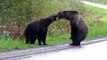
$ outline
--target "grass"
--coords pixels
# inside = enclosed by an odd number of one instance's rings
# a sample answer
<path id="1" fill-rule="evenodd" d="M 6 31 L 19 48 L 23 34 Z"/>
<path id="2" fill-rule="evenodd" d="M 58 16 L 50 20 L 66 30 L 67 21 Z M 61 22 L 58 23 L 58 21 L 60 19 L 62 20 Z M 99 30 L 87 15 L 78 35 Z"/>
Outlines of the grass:
<path id="1" fill-rule="evenodd" d="M 87 0 L 89 1 L 102 4 L 107 4 L 107 0 Z"/>
<path id="2" fill-rule="evenodd" d="M 30 47 L 28 48 L 35 47 L 35 45 L 28 45 L 24 43 L 26 42 L 16 39 L 18 40 L 14 40 L 9 38 L 1 38 L 0 41 L 0 51 L 2 51 L 12 50 L 19 49 L 26 48 Z"/>
<path id="3" fill-rule="evenodd" d="M 47 37 L 47 43 L 50 44 L 59 44 L 70 43 L 70 34 L 63 34 L 63 35 L 51 37 Z"/>
<path id="4" fill-rule="evenodd" d="M 87 6 L 88 6 L 88 8 L 87 12 L 89 12 L 91 13 L 87 16 L 85 17 L 89 17 L 87 19 L 89 20 L 87 20 L 89 27 L 89 32 L 87 38 L 90 39 L 97 37 L 100 37 L 107 36 L 107 27 L 106 29 L 107 25 L 107 11 L 106 13 L 107 10 L 99 8 L 94 7 L 86 5 Z"/>
<path id="5" fill-rule="evenodd" d="M 1 38 L 0 41 L 0 51 L 7 51 L 19 49 L 30 48 L 35 47 L 39 47 L 37 44 L 37 40 L 34 45 L 31 45 L 25 44 L 25 41 L 19 40 L 18 39 L 14 40 L 9 38 Z M 54 37 L 47 37 L 47 44 L 51 45 L 56 44 L 70 43 L 70 38 L 69 40 L 70 36 L 68 33 L 67 35 L 63 35 Z M 65 42 L 65 40 L 66 40 L 66 41 Z"/>
<path id="6" fill-rule="evenodd" d="M 91 39 L 96 37 L 100 37 L 107 36 L 107 27 L 106 29 L 107 25 L 106 23 L 106 25 L 102 25 L 98 26 L 100 25 L 94 26 L 89 28 L 89 32 L 87 38 Z"/>

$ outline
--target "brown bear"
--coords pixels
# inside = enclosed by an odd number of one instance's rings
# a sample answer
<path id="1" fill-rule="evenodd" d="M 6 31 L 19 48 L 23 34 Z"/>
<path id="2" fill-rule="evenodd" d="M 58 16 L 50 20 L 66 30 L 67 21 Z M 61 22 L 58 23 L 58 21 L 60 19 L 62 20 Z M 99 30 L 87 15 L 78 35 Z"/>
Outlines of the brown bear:
<path id="1" fill-rule="evenodd" d="M 53 15 L 52 15 L 48 17 L 38 20 L 30 21 L 32 22 L 28 23 L 26 28 L 24 32 L 24 35 L 26 39 L 26 44 L 34 44 L 34 43 L 37 37 L 38 41 L 38 45 L 42 45 L 41 43 L 42 41 L 43 45 L 47 45 L 46 44 L 46 38 L 48 27 L 53 21 L 56 21 L 57 15 L 57 14 Z"/>
<path id="2" fill-rule="evenodd" d="M 59 12 L 58 15 L 58 19 L 66 19 L 70 21 L 71 29 L 72 33 L 71 31 L 71 35 L 72 43 L 69 45 L 80 46 L 80 42 L 84 40 L 86 37 L 88 33 L 88 29 L 87 25 L 84 21 L 82 17 L 78 11 L 61 11 L 63 12 Z"/>

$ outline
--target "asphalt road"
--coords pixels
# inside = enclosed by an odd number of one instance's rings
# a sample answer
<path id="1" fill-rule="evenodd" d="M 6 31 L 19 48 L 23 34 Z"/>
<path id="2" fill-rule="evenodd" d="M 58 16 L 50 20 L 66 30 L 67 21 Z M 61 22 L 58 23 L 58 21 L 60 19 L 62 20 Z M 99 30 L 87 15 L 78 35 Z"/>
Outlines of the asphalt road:
<path id="1" fill-rule="evenodd" d="M 71 60 L 69 59 L 74 60 L 107 60 L 107 41 L 103 41 L 105 42 L 101 42 L 92 44 L 86 45 L 79 47 L 75 47 L 68 49 L 54 52 L 52 52 L 41 54 L 32 55 L 31 57 L 23 59 L 19 59 L 22 60 Z"/>

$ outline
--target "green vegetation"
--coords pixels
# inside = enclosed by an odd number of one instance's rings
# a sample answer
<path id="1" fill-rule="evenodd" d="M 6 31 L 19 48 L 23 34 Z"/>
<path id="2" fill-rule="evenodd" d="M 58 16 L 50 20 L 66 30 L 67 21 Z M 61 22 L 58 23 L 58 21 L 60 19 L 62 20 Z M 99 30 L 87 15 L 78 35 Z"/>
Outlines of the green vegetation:
<path id="1" fill-rule="evenodd" d="M 19 26 L 23 26 L 25 22 L 26 23 L 29 19 L 30 21 L 32 14 L 32 10 L 30 10 L 31 8 L 31 1 L 29 0 L 0 0 L 0 22 L 3 22 L 1 23 L 0 24 L 1 25 L 8 24 L 9 22 L 9 24 L 13 22 L 17 22 L 18 27 Z"/>
<path id="2" fill-rule="evenodd" d="M 16 26 L 18 23 L 18 27 L 20 28 L 19 32 L 23 32 L 25 26 L 27 22 L 32 21 L 29 19 L 38 19 L 48 16 L 52 14 L 58 13 L 59 11 L 68 10 L 76 10 L 78 11 L 83 15 L 84 19 L 88 25 L 89 27 L 89 32 L 87 37 L 86 40 L 93 39 L 93 38 L 107 36 L 107 12 L 106 12 L 107 10 L 102 9 L 86 5 L 82 4 L 77 1 L 73 0 L 72 1 L 68 0 L 37 0 L 39 1 L 35 0 L 18 0 L 17 2 L 14 0 L 2 0 L 4 1 L 0 2 L 0 25 L 4 25 L 3 26 L 8 24 L 12 25 L 10 23 L 16 22 Z M 47 38 L 47 42 L 49 45 L 56 44 L 60 44 L 69 43 L 72 41 L 68 38 L 70 38 L 69 23 L 67 20 L 61 20 L 57 21 L 53 23 L 49 26 L 48 36 Z M 38 47 L 37 45 L 37 41 L 36 40 L 35 45 L 29 45 L 25 44 L 25 43 L 24 39 L 14 39 L 6 37 L 1 37 L 0 35 L 0 51 L 4 51 L 17 49 L 30 48 L 34 47 Z M 6 5 L 4 3 L 4 6 L 2 2 L 6 3 L 9 2 L 11 3 Z M 13 4 L 19 4 L 19 5 L 15 5 Z M 21 6 L 20 6 L 19 2 L 20 4 L 21 2 Z M 11 26 L 10 26 L 10 27 L 14 28 Z M 18 8 L 15 8 L 16 7 Z"/>
<path id="3" fill-rule="evenodd" d="M 0 51 L 8 51 L 18 49 L 31 48 L 36 47 L 40 47 L 37 45 L 37 41 L 36 40 L 35 45 L 31 45 L 25 44 L 25 41 L 20 40 L 16 39 L 14 40 L 10 38 L 6 38 L 4 37 L 0 39 Z M 68 34 L 64 35 L 62 35 L 54 37 L 47 37 L 47 42 L 49 45 L 60 44 L 64 44 L 70 42 L 69 37 L 71 36 Z"/>
<path id="4" fill-rule="evenodd" d="M 96 37 L 100 37 L 107 36 L 107 27 L 106 29 L 107 23 L 107 11 L 106 13 L 107 10 L 103 9 L 90 6 L 88 6 L 88 8 L 87 12 L 91 12 L 88 14 L 86 15 L 88 16 L 84 15 L 86 16 L 85 19 L 87 19 L 87 20 L 89 26 L 89 30 L 88 37 L 87 38 L 91 39 Z"/>
<path id="5" fill-rule="evenodd" d="M 102 4 L 107 4 L 107 0 L 86 0 L 89 1 Z"/>
<path id="6" fill-rule="evenodd" d="M 33 47 L 35 46 L 33 45 L 29 45 L 25 44 L 25 42 L 17 39 L 15 40 L 9 38 L 5 38 L 5 37 L 1 39 L 0 40 L 0 51 L 2 51 L 13 50 L 16 49 L 27 48 L 30 47 L 28 48 Z"/>

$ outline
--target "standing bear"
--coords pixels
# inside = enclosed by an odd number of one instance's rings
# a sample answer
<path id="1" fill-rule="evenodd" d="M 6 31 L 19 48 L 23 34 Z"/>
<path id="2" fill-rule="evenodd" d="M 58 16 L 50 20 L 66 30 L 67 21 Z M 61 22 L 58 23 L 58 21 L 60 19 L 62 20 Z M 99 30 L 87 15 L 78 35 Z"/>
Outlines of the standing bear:
<path id="1" fill-rule="evenodd" d="M 72 43 L 69 45 L 80 46 L 80 42 L 84 40 L 86 37 L 88 33 L 88 29 L 87 25 L 84 21 L 82 17 L 78 11 L 62 11 L 64 12 L 59 12 L 58 15 L 58 19 L 66 19 L 70 21 L 71 29 L 72 33 L 71 31 L 71 35 Z"/>
<path id="2" fill-rule="evenodd" d="M 30 21 L 32 22 L 28 23 L 26 28 L 24 32 L 24 35 L 26 39 L 26 44 L 34 44 L 34 43 L 37 37 L 38 41 L 38 45 L 42 45 L 43 42 L 43 45 L 46 45 L 46 38 L 48 27 L 53 21 L 56 21 L 57 15 L 57 14 L 54 15 L 52 15 L 46 18 L 45 18 L 38 20 Z M 41 42 L 42 42 L 42 43 L 41 44 Z"/>

